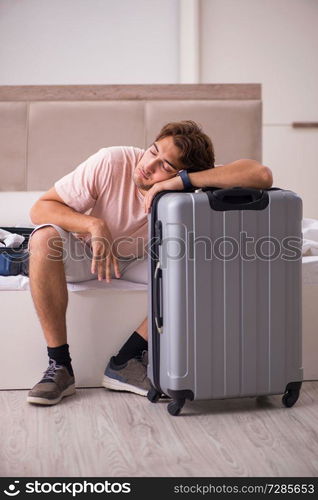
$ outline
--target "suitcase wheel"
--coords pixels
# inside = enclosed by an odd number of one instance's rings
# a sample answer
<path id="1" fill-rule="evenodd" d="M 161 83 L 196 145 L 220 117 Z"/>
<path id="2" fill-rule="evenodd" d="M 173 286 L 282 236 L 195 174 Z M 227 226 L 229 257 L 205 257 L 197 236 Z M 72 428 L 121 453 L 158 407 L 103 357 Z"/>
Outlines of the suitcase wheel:
<path id="1" fill-rule="evenodd" d="M 161 395 L 154 387 L 150 387 L 152 388 L 148 391 L 147 396 L 148 400 L 153 403 L 156 403 L 159 399 Z"/>
<path id="2" fill-rule="evenodd" d="M 282 400 L 284 406 L 289 408 L 293 406 L 296 402 L 298 399 L 299 395 L 299 391 L 293 390 L 291 390 L 289 391 L 283 395 Z"/>
<path id="3" fill-rule="evenodd" d="M 299 397 L 300 392 L 301 382 L 292 382 L 287 385 L 286 390 L 282 398 L 282 402 L 284 406 L 289 408 L 293 406 L 297 401 Z"/>
<path id="4" fill-rule="evenodd" d="M 178 416 L 185 403 L 185 399 L 178 399 L 180 400 L 175 400 L 169 403 L 167 407 L 169 414 L 173 416 Z"/>

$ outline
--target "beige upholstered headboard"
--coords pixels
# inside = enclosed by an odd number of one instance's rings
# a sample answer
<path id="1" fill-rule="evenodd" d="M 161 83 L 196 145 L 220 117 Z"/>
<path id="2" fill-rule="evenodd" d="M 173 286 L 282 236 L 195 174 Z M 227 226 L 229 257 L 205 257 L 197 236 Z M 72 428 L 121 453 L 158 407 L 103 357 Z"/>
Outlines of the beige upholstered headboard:
<path id="1" fill-rule="evenodd" d="M 169 121 L 191 119 L 201 124 L 204 130 L 212 139 L 216 154 L 216 163 L 225 163 L 241 158 L 251 158 L 261 161 L 262 135 L 261 84 L 173 84 L 167 85 L 44 86 L 0 86 L 0 190 L 5 191 L 40 191 L 49 189 L 56 180 L 75 168 L 78 164 L 102 147 L 117 145 L 130 145 L 145 148 L 152 142 L 163 124 Z"/>

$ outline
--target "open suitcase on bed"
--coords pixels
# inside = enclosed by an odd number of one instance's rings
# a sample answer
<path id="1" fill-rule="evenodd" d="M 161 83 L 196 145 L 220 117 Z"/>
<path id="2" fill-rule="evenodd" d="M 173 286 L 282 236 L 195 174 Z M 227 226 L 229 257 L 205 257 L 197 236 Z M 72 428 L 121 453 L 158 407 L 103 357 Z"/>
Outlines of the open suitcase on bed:
<path id="1" fill-rule="evenodd" d="M 149 267 L 150 284 L 148 306 L 149 328 L 149 356 L 148 375 L 153 385 L 147 398 L 155 403 L 162 394 L 172 399 L 167 406 L 171 415 L 179 414 L 186 400 L 218 399 L 283 394 L 283 404 L 289 408 L 297 401 L 303 377 L 301 347 L 301 245 L 302 200 L 295 192 L 274 188 L 267 190 L 245 189 L 239 187 L 230 189 L 211 189 L 177 192 L 167 191 L 158 193 L 153 202 L 149 223 L 150 250 Z"/>
<path id="2" fill-rule="evenodd" d="M 0 246 L 0 276 L 9 276 L 21 274 L 27 275 L 28 271 L 28 243 L 30 235 L 34 228 L 26 227 L 0 227 L 4 230 L 11 233 L 20 235 L 24 237 L 23 241 L 18 248 L 8 248 L 5 246 Z"/>

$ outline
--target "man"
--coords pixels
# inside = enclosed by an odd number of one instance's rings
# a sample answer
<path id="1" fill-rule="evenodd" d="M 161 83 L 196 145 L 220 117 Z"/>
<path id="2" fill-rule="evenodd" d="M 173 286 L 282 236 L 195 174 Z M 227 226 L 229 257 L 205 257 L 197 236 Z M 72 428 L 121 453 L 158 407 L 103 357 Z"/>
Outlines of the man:
<path id="1" fill-rule="evenodd" d="M 48 346 L 49 366 L 40 382 L 28 393 L 28 402 L 38 404 L 57 404 L 63 397 L 75 393 L 75 382 L 67 340 L 66 321 L 66 312 L 68 296 L 66 283 L 94 279 L 110 281 L 112 277 L 128 279 L 147 283 L 147 261 L 143 258 L 148 235 L 147 226 L 147 217 L 153 197 L 161 190 L 182 190 L 190 184 L 198 188 L 208 186 L 227 188 L 235 186 L 262 188 L 269 188 L 272 183 L 271 170 L 254 160 L 245 159 L 214 168 L 214 150 L 210 139 L 194 121 L 183 121 L 165 125 L 151 146 L 146 151 L 132 147 L 117 147 L 103 148 L 61 179 L 34 204 L 30 213 L 33 223 L 37 225 L 31 236 L 29 245 L 30 255 L 29 275 L 32 297 Z M 125 390 L 146 396 L 149 386 L 147 375 L 147 317 L 129 338 L 117 355 L 112 357 L 105 370 L 103 385 L 110 389 Z"/>

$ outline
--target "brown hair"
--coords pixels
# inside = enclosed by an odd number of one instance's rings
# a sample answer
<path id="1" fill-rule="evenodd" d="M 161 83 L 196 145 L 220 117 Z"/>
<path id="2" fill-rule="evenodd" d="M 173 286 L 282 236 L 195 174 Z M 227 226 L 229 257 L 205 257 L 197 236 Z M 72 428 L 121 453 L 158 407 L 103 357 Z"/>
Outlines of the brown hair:
<path id="1" fill-rule="evenodd" d="M 180 160 L 187 168 L 187 170 L 193 172 L 203 170 L 214 167 L 215 158 L 213 145 L 211 139 L 205 134 L 197 123 L 191 120 L 184 121 L 167 123 L 161 130 L 155 140 L 156 141 L 172 135 L 175 146 L 179 148 L 181 152 L 181 156 Z"/>

